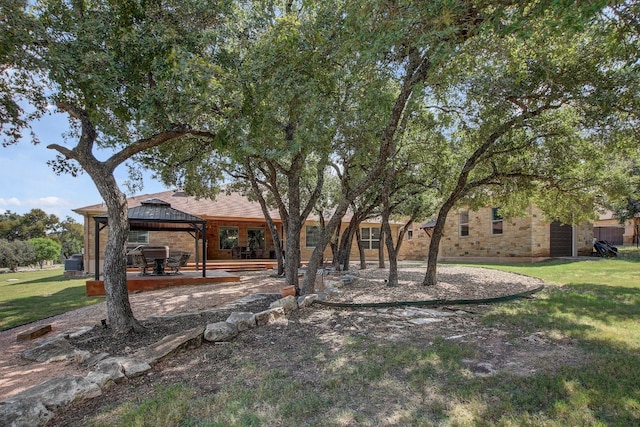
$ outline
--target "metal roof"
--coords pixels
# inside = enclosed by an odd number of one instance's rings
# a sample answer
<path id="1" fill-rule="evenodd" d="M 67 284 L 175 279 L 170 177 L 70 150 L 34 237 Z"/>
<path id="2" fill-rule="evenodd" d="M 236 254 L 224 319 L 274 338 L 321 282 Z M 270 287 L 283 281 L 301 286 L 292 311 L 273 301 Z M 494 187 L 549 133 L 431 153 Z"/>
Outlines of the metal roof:
<path id="1" fill-rule="evenodd" d="M 171 231 L 187 231 L 200 228 L 199 225 L 206 224 L 206 220 L 190 214 L 172 208 L 170 204 L 162 200 L 155 198 L 142 201 L 140 205 L 132 208 L 128 209 L 128 217 L 130 230 Z M 104 224 L 108 224 L 108 214 L 94 216 L 96 222 Z"/>
<path id="2" fill-rule="evenodd" d="M 435 219 L 433 219 L 427 222 L 426 222 L 420 226 L 420 229 L 424 229 L 435 228 L 437 218 Z"/>

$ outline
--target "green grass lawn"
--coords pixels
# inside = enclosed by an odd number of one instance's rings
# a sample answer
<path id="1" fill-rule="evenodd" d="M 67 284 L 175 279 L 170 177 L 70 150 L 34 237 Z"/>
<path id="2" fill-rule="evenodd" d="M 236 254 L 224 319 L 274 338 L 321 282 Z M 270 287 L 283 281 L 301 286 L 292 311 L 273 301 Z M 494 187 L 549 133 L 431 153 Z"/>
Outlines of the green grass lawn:
<path id="1" fill-rule="evenodd" d="M 86 278 L 80 279 L 65 279 L 63 273 L 63 268 L 58 268 L 0 274 L 0 330 L 4 330 L 96 303 L 105 300 L 101 297 L 86 297 L 85 290 Z"/>

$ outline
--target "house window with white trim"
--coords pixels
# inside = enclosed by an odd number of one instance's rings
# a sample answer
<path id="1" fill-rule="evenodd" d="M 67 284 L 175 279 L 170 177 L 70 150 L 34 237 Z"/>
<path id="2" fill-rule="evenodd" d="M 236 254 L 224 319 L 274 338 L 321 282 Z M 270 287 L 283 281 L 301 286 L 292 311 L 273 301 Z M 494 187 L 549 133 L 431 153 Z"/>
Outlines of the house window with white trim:
<path id="1" fill-rule="evenodd" d="M 362 227 L 361 230 L 361 241 L 364 249 L 379 249 L 380 245 L 380 227 Z"/>
<path id="2" fill-rule="evenodd" d="M 492 234 L 495 235 L 499 235 L 503 234 L 503 219 L 499 212 L 499 208 L 492 208 L 492 215 L 491 220 Z"/>
<path id="3" fill-rule="evenodd" d="M 469 211 L 461 211 L 459 214 L 459 234 L 462 238 L 463 237 L 469 236 Z"/>
<path id="4" fill-rule="evenodd" d="M 131 230 L 133 231 L 129 231 L 128 242 L 128 243 L 135 244 L 148 244 L 149 242 L 149 233 L 148 231 L 136 230 Z"/>
<path id="5" fill-rule="evenodd" d="M 314 248 L 318 245 L 321 230 L 319 226 L 306 226 L 305 235 L 305 247 L 310 248 Z"/>
<path id="6" fill-rule="evenodd" d="M 220 227 L 219 231 L 220 233 L 219 243 L 219 247 L 221 250 L 226 249 L 231 249 L 238 246 L 239 236 L 239 232 L 238 227 Z"/>

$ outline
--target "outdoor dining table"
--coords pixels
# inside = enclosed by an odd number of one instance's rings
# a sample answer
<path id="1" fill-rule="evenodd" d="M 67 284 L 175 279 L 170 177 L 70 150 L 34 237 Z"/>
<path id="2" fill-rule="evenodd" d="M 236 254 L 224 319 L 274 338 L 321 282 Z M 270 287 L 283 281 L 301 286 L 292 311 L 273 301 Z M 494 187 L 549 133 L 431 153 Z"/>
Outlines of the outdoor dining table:
<path id="1" fill-rule="evenodd" d="M 159 246 L 157 247 L 146 247 L 142 249 L 145 258 L 149 261 L 153 261 L 155 264 L 153 274 L 158 275 L 164 275 L 164 267 L 169 254 L 169 248 L 166 246 Z"/>

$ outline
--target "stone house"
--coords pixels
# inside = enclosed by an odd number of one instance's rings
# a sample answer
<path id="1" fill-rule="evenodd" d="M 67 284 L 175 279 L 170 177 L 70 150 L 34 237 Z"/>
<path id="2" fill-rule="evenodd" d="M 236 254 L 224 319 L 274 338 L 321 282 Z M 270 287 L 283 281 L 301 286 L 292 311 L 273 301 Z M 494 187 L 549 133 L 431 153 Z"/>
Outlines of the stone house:
<path id="1" fill-rule="evenodd" d="M 488 261 L 533 262 L 561 256 L 589 255 L 592 251 L 593 227 L 589 223 L 573 226 L 545 221 L 541 211 L 532 206 L 525 217 L 509 219 L 499 217 L 497 208 L 487 207 L 473 211 L 464 208 L 449 214 L 440 247 L 439 256 L 440 261 Z M 275 259 L 272 237 L 259 204 L 250 200 L 238 193 L 221 193 L 214 199 L 197 199 L 180 191 L 167 191 L 128 199 L 129 209 L 149 199 L 158 199 L 167 203 L 173 208 L 206 220 L 207 248 L 206 261 L 228 261 L 236 259 Z M 190 233 L 155 231 L 131 231 L 127 247 L 131 248 L 141 245 L 160 245 L 192 253 L 191 262 L 201 262 L 200 245 Z M 426 260 L 433 223 L 415 224 L 406 231 L 398 260 Z M 97 204 L 73 210 L 84 217 L 84 265 L 88 272 L 94 273 L 95 230 L 93 217 L 107 213 L 105 204 Z M 366 260 L 377 263 L 380 247 L 380 222 L 374 219 L 360 225 Z M 301 260 L 307 261 L 313 252 L 320 225 L 316 218 L 306 220 L 301 233 Z M 99 260 L 103 259 L 108 226 L 100 231 Z M 277 210 L 270 210 L 279 234 L 283 240 L 283 225 Z M 355 241 L 350 252 L 352 261 L 360 258 Z M 391 223 L 394 239 L 398 236 L 402 223 Z M 331 259 L 331 251 L 329 247 L 325 251 L 325 259 Z M 343 220 L 343 229 L 347 226 L 350 216 Z"/>
<path id="2" fill-rule="evenodd" d="M 275 259 L 272 237 L 259 203 L 252 201 L 238 193 L 219 193 L 214 200 L 202 198 L 198 199 L 180 191 L 166 191 L 158 193 L 133 197 L 128 199 L 128 207 L 133 208 L 150 199 L 156 199 L 169 204 L 172 208 L 206 220 L 206 262 L 239 260 L 246 259 Z M 192 254 L 190 262 L 202 262 L 201 246 L 192 234 L 186 232 L 144 231 L 130 231 L 128 248 L 133 248 L 140 245 L 169 246 L 172 251 L 186 251 Z M 90 274 L 95 272 L 95 217 L 106 214 L 106 207 L 103 203 L 79 208 L 73 210 L 84 217 L 84 266 Z M 361 224 L 360 229 L 367 260 L 373 261 L 378 259 L 380 227 L 379 221 L 372 220 Z M 315 247 L 320 224 L 317 218 L 311 218 L 304 224 L 301 236 L 301 261 L 308 261 Z M 99 261 L 104 260 L 104 249 L 108 234 L 108 226 L 99 231 Z M 277 210 L 273 209 L 269 212 L 274 221 L 280 237 L 284 241 L 283 225 Z M 354 241 L 351 253 L 352 259 L 358 259 L 357 246 Z M 400 224 L 391 224 L 395 237 L 399 232 Z M 331 251 L 329 247 L 325 251 L 325 259 L 331 259 Z M 346 216 L 343 228 L 347 226 L 350 218 Z"/>
<path id="3" fill-rule="evenodd" d="M 592 251 L 593 228 L 589 222 L 576 226 L 565 225 L 558 222 L 546 222 L 540 209 L 530 205 L 526 216 L 508 219 L 500 217 L 497 207 L 485 207 L 475 211 L 464 208 L 451 212 L 448 216 L 439 250 L 439 261 L 464 261 L 533 262 L 555 257 L 585 255 L 590 255 Z M 401 252 L 403 259 L 424 260 L 428 251 L 431 233 L 436 221 L 431 221 L 407 231 Z"/>

